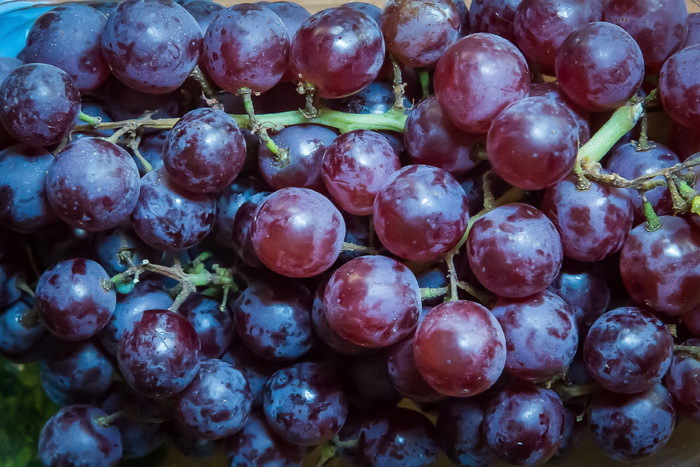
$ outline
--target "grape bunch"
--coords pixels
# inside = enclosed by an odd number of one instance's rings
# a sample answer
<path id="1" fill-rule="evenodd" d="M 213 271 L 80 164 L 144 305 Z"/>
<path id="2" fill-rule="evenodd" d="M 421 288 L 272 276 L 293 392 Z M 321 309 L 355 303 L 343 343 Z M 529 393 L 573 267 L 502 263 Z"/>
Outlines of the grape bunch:
<path id="1" fill-rule="evenodd" d="M 383 8 L 355 1 L 313 13 L 289 1 L 221 5 L 208 0 L 125 0 L 59 4 L 36 18 L 17 57 L 0 57 L 0 360 L 15 376 L 36 370 L 36 400 L 51 400 L 53 411 L 30 429 L 28 450 L 7 453 L 10 464 L 64 466 L 166 465 L 183 456 L 213 465 L 264 466 L 322 465 L 338 457 L 347 465 L 398 466 L 574 463 L 603 456 L 621 462 L 650 458 L 651 465 L 698 462 L 697 452 L 662 449 L 700 420 L 700 17 L 679 0 L 473 0 L 388 0 Z"/>

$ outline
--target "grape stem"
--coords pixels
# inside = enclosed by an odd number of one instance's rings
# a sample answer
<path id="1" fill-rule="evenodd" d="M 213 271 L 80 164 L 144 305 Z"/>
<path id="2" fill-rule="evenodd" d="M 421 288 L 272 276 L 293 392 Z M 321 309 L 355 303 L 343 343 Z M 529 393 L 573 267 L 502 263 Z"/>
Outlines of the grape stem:
<path id="1" fill-rule="evenodd" d="M 85 122 L 89 125 L 94 128 L 100 124 L 102 119 L 99 117 L 94 117 L 86 114 L 81 111 L 79 113 L 79 119 Z"/>
<path id="2" fill-rule="evenodd" d="M 216 92 L 213 87 L 197 64 L 194 68 L 190 75 L 201 87 L 207 104 L 212 108 L 219 110 L 223 110 L 223 104 L 220 103 L 216 97 Z"/>
<path id="3" fill-rule="evenodd" d="M 342 246 L 341 251 L 355 252 L 359 252 L 366 255 L 376 255 L 380 253 L 374 248 L 369 246 L 364 246 L 351 243 L 347 242 L 343 242 Z"/>
<path id="4" fill-rule="evenodd" d="M 244 107 L 248 115 L 248 125 L 252 132 L 257 135 L 274 156 L 274 161 L 284 167 L 289 163 L 289 159 L 288 150 L 279 147 L 269 135 L 268 136 L 267 128 L 262 125 L 255 114 L 252 98 L 252 90 L 248 88 L 242 88 L 239 92 L 242 97 L 243 97 Z"/>
<path id="5" fill-rule="evenodd" d="M 449 288 L 447 286 L 443 287 L 430 288 L 428 287 L 420 288 L 421 300 L 426 300 L 443 296 L 449 292 Z"/>
<path id="6" fill-rule="evenodd" d="M 405 111 L 403 100 L 404 102 L 404 96 L 405 84 L 403 81 L 402 74 L 399 62 L 393 54 L 390 55 L 392 64 L 393 82 L 393 87 L 394 99 L 393 110 L 400 112 Z"/>
<path id="7" fill-rule="evenodd" d="M 696 357 L 696 358 L 700 357 L 700 346 L 674 345 L 674 352 L 684 352 L 689 353 Z"/>

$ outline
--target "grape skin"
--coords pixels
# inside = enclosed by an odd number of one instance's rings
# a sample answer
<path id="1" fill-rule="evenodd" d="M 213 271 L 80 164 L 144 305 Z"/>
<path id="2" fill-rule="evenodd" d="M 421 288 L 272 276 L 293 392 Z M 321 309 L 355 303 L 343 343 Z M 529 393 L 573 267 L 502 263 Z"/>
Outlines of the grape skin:
<path id="1" fill-rule="evenodd" d="M 677 408 L 697 421 L 700 421 L 700 363 L 693 354 L 678 349 L 674 353 L 671 365 L 663 381 L 664 385 L 672 395 Z M 682 343 L 681 346 L 700 346 L 700 339 L 696 338 L 692 338 Z"/>
<path id="2" fill-rule="evenodd" d="M 27 362 L 36 360 L 39 356 L 39 350 L 41 345 L 45 339 L 48 332 L 44 325 L 37 321 L 34 325 L 28 326 L 23 323 L 23 318 L 32 312 L 33 308 L 22 300 L 18 300 L 11 305 L 1 310 L 0 311 L 0 355 L 14 362 L 19 363 Z"/>
<path id="3" fill-rule="evenodd" d="M 697 64 L 700 59 L 700 45 L 695 45 L 683 49 L 675 53 L 664 63 L 659 76 L 659 89 L 663 106 L 672 119 L 679 124 L 689 128 L 700 128 L 700 80 L 697 73 Z"/>
<path id="4" fill-rule="evenodd" d="M 227 439 L 225 443 L 225 450 L 227 459 L 232 467 L 243 467 L 256 464 L 256 463 L 278 467 L 294 467 L 302 464 L 306 453 L 306 447 L 292 444 L 279 437 L 270 427 L 263 414 L 254 412 L 240 431 L 232 437 Z"/>

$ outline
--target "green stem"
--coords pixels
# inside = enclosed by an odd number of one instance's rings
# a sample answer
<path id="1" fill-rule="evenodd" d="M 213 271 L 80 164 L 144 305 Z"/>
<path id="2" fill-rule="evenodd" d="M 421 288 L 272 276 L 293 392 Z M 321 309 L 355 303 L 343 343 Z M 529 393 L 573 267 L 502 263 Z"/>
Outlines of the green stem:
<path id="1" fill-rule="evenodd" d="M 337 452 L 338 447 L 330 441 L 322 445 L 321 449 L 321 453 L 319 458 L 316 464 L 316 467 L 322 467 L 326 465 L 332 458 L 334 458 Z"/>
<path id="2" fill-rule="evenodd" d="M 649 233 L 657 230 L 661 227 L 661 223 L 659 218 L 655 212 L 652 205 L 648 200 L 644 193 L 640 193 L 642 198 L 643 206 L 643 210 L 646 220 L 646 229 Z"/>
<path id="3" fill-rule="evenodd" d="M 422 68 L 418 70 L 418 76 L 421 87 L 422 92 L 422 96 L 424 99 L 430 96 L 430 77 L 429 72 L 426 68 Z"/>
<path id="4" fill-rule="evenodd" d="M 190 75 L 200 86 L 205 96 L 209 100 L 209 104 L 216 108 L 216 104 L 219 104 L 216 98 L 216 92 L 211 84 L 201 70 L 197 64 L 194 68 Z"/>
<path id="5" fill-rule="evenodd" d="M 79 119 L 85 122 L 92 127 L 96 127 L 100 124 L 102 119 L 99 117 L 94 117 L 86 114 L 81 111 L 79 113 Z"/>
<path id="6" fill-rule="evenodd" d="M 125 411 L 120 411 L 113 414 L 106 416 L 97 418 L 95 421 L 97 424 L 103 427 L 109 427 L 112 423 L 121 418 L 125 415 Z"/>
<path id="7" fill-rule="evenodd" d="M 449 292 L 449 287 L 426 288 L 420 288 L 421 298 L 422 300 L 426 300 L 443 296 Z"/>
<path id="8" fill-rule="evenodd" d="M 462 281 L 457 281 L 457 287 L 458 287 L 466 292 L 473 297 L 480 303 L 486 307 L 490 309 L 494 306 L 495 302 L 495 296 L 488 292 L 479 290 L 475 288 L 470 284 L 466 282 Z"/>
<path id="9" fill-rule="evenodd" d="M 355 252 L 359 252 L 368 255 L 377 255 L 378 251 L 375 248 L 367 246 L 359 245 L 347 242 L 343 242 L 341 250 L 344 251 Z"/>

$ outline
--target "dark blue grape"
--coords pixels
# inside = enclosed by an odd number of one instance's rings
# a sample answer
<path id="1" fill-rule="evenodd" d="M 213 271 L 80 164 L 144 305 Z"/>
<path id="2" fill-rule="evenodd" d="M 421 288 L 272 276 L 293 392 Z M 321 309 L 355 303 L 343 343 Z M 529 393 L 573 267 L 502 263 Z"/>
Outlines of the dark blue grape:
<path id="1" fill-rule="evenodd" d="M 194 0 L 183 4 L 183 6 L 192 16 L 198 23 L 203 35 L 207 30 L 209 25 L 224 8 L 222 5 L 211 1 L 201 0 Z"/>
<path id="2" fill-rule="evenodd" d="M 115 76 L 122 82 L 138 91 L 151 94 L 163 94 L 174 90 L 183 84 L 196 64 L 200 53 L 202 41 L 202 32 L 196 20 L 182 7 L 169 0 L 128 0 L 119 4 L 109 17 L 105 25 L 102 37 L 102 51 Z"/>
<path id="3" fill-rule="evenodd" d="M 196 459 L 207 459 L 212 458 L 220 452 L 221 448 L 221 441 L 217 440 L 209 440 L 186 433 L 177 423 L 173 422 L 166 425 L 169 436 L 174 444 L 185 456 Z"/>
<path id="4" fill-rule="evenodd" d="M 315 445 L 330 439 L 340 430 L 347 416 L 348 405 L 344 395 L 332 374 L 319 364 L 310 362 L 296 364 L 276 372 L 266 384 L 263 409 L 267 420 L 273 430 L 281 437 L 290 443 L 306 446 Z"/>
<path id="5" fill-rule="evenodd" d="M 96 258 L 105 269 L 110 276 L 125 272 L 129 267 L 140 264 L 145 260 L 150 259 L 152 255 L 152 251 L 129 229 L 119 227 L 111 231 L 107 231 L 101 232 L 96 235 L 94 245 Z"/>
<path id="6" fill-rule="evenodd" d="M 214 229 L 214 234 L 219 242 L 225 245 L 232 245 L 233 237 L 233 227 L 235 216 L 241 205 L 247 201 L 255 194 L 267 190 L 265 184 L 255 177 L 250 175 L 240 175 L 236 180 L 221 191 L 216 196 L 216 219 Z"/>
<path id="7" fill-rule="evenodd" d="M 440 404 L 440 410 L 436 422 L 436 437 L 438 442 L 452 462 L 461 466 L 477 467 L 490 465 L 497 461 L 497 457 L 488 446 L 482 429 L 483 421 L 486 410 L 486 405 L 483 400 L 471 398 L 454 398 Z"/>
<path id="8" fill-rule="evenodd" d="M 132 89 L 113 78 L 108 81 L 105 87 L 105 110 L 115 122 L 142 117 L 147 112 L 154 112 L 151 118 L 170 118 L 179 117 L 184 111 L 183 106 L 185 100 L 179 91 L 175 91 L 163 94 L 149 94 Z M 146 130 L 146 132 L 156 132 L 156 130 Z"/>
<path id="9" fill-rule="evenodd" d="M 122 444 L 119 430 L 114 426 L 104 426 L 100 423 L 99 419 L 109 415 L 98 408 L 86 405 L 72 405 L 62 409 L 50 419 L 42 429 L 39 440 L 39 456 L 44 465 L 56 467 L 116 467 L 122 457 Z"/>
<path id="10" fill-rule="evenodd" d="M 113 289 L 106 290 L 101 281 L 108 281 L 109 277 L 103 268 L 96 262 L 81 257 L 61 262 L 46 270 L 41 276 L 36 287 L 36 307 L 42 320 L 48 329 L 59 338 L 72 341 L 79 341 L 93 336 L 107 324 L 114 312 L 116 304 L 116 295 Z"/>
<path id="11" fill-rule="evenodd" d="M 241 372 L 245 377 L 251 389 L 253 398 L 252 406 L 254 410 L 261 409 L 263 404 L 264 392 L 265 385 L 272 375 L 283 367 L 283 363 L 265 360 L 255 354 L 239 341 L 228 349 L 221 358 L 222 361 L 229 363 Z"/>
<path id="12" fill-rule="evenodd" d="M 679 349 L 675 351 L 671 366 L 664 379 L 664 384 L 673 397 L 677 408 L 687 414 L 695 420 L 700 422 L 700 361 L 691 353 Z M 700 346 L 700 339 L 694 338 L 686 341 L 681 345 L 685 346 Z"/>
<path id="13" fill-rule="evenodd" d="M 194 295 L 182 304 L 178 311 L 189 320 L 198 334 L 201 344 L 202 358 L 218 358 L 224 353 L 231 343 L 235 335 L 233 318 L 228 308 L 220 309 L 221 301 L 202 295 Z"/>
<path id="14" fill-rule="evenodd" d="M 236 214 L 233 225 L 231 245 L 240 258 L 248 265 L 255 268 L 264 268 L 263 264 L 257 256 L 253 248 L 251 236 L 251 227 L 254 220 L 256 211 L 259 205 L 271 194 L 267 192 L 255 193 L 250 199 L 241 205 Z"/>
<path id="15" fill-rule="evenodd" d="M 47 334 L 47 330 L 34 315 L 33 308 L 23 300 L 18 300 L 0 311 L 0 355 L 18 363 L 32 361 L 38 358 L 41 346 Z"/>

